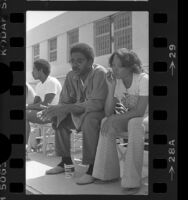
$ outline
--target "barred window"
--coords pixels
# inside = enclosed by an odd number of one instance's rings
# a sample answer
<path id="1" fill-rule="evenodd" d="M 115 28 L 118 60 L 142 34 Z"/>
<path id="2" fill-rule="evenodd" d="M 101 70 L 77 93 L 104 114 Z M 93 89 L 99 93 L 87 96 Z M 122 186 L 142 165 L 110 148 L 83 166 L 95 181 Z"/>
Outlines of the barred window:
<path id="1" fill-rule="evenodd" d="M 48 41 L 48 48 L 49 62 L 52 62 L 57 60 L 57 38 L 53 38 L 49 40 Z"/>
<path id="2" fill-rule="evenodd" d="M 68 32 L 67 33 L 67 38 L 68 52 L 68 58 L 67 56 L 69 62 L 70 56 L 70 50 L 72 46 L 79 42 L 79 29 L 77 28 L 72 30 Z"/>
<path id="3" fill-rule="evenodd" d="M 99 56 L 111 53 L 112 49 L 112 47 L 114 51 L 120 48 L 125 48 L 132 49 L 132 16 L 131 12 L 118 12 L 120 13 L 111 16 L 107 18 L 101 20 L 94 23 L 94 36 L 95 52 L 96 56 Z"/>
<path id="4" fill-rule="evenodd" d="M 39 59 L 40 55 L 40 48 L 39 44 L 37 44 L 33 46 L 33 61 L 37 61 L 35 60 Z"/>
<path id="5" fill-rule="evenodd" d="M 110 18 L 106 18 L 106 19 L 101 20 L 94 23 L 94 36 L 95 52 L 96 56 L 99 56 L 111 53 L 111 23 Z"/>
<path id="6" fill-rule="evenodd" d="M 125 48 L 132 49 L 132 19 L 131 12 L 127 12 L 125 13 L 120 13 L 117 15 L 115 15 L 113 19 L 114 23 L 114 50 L 116 50 L 120 48 Z"/>

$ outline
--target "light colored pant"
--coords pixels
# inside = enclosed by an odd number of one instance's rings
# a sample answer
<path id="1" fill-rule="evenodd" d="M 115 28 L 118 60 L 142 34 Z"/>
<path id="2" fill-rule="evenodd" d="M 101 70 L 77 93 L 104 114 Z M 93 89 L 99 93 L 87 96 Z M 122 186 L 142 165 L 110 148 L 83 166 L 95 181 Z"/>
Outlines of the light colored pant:
<path id="1" fill-rule="evenodd" d="M 141 186 L 142 170 L 143 164 L 144 140 L 145 133 L 143 123 L 143 118 L 133 118 L 126 122 L 125 121 L 119 121 L 114 125 L 117 127 L 111 127 L 109 133 L 104 136 L 100 135 L 95 160 L 93 173 L 93 177 L 103 180 L 110 180 L 115 179 L 120 177 L 120 168 L 118 155 L 116 145 L 116 138 L 122 136 L 128 136 L 128 143 L 126 155 L 125 160 L 123 166 L 123 175 L 121 181 L 122 187 L 127 188 L 133 188 Z M 106 119 L 105 117 L 102 122 L 102 125 Z"/>

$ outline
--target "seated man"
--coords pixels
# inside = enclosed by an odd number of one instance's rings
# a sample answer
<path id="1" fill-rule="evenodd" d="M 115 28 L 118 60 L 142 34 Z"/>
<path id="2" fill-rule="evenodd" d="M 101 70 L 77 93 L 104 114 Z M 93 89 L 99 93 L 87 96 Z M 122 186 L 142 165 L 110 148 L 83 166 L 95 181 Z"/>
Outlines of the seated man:
<path id="1" fill-rule="evenodd" d="M 70 137 L 71 129 L 74 129 L 75 127 L 83 132 L 83 158 L 82 163 L 88 165 L 89 165 L 88 171 L 78 180 L 77 184 L 87 184 L 92 183 L 95 179 L 91 176 L 92 174 L 93 166 L 97 147 L 101 121 L 104 116 L 104 105 L 106 97 L 107 91 L 107 87 L 105 79 L 106 70 L 103 66 L 93 64 L 94 60 L 94 53 L 92 48 L 88 45 L 83 43 L 79 43 L 72 47 L 70 51 L 70 62 L 72 69 L 67 75 L 60 98 L 59 105 L 49 107 L 42 115 L 43 119 L 48 120 L 52 118 L 56 118 L 56 122 L 53 127 L 56 127 L 55 138 L 56 154 L 62 157 L 62 161 L 55 167 L 46 172 L 48 174 L 54 174 L 61 173 L 65 171 L 64 164 L 72 164 L 70 149 Z"/>
<path id="2" fill-rule="evenodd" d="M 107 73 L 106 80 L 108 87 L 108 93 L 105 105 L 105 113 L 106 117 L 102 122 L 101 131 L 98 144 L 93 173 L 93 177 L 104 181 L 116 179 L 120 177 L 120 171 L 119 160 L 116 145 L 116 137 L 127 136 L 128 138 L 128 142 L 125 160 L 123 167 L 123 174 L 121 178 L 121 186 L 126 189 L 136 189 L 140 188 L 142 181 L 143 154 L 144 152 L 144 142 L 145 132 L 143 124 L 144 118 L 146 125 L 148 120 L 148 92 L 149 88 L 148 86 L 149 78 L 148 74 L 144 73 L 141 62 L 136 53 L 125 48 L 122 48 L 115 51 L 110 57 L 109 62 L 112 72 Z M 122 109 L 118 105 L 122 104 Z"/>
<path id="3" fill-rule="evenodd" d="M 33 67 L 33 71 L 32 73 L 35 80 L 39 80 L 40 81 L 36 86 L 36 95 L 34 99 L 33 103 L 26 105 L 26 131 L 27 141 L 29 136 L 30 130 L 30 122 L 39 124 L 43 124 L 51 122 L 52 121 L 42 121 L 37 115 L 38 112 L 42 110 L 47 106 L 50 104 L 53 105 L 57 104 L 59 100 L 59 96 L 62 88 L 60 83 L 56 78 L 49 76 L 51 68 L 50 64 L 45 60 L 44 59 L 40 59 L 36 61 L 35 60 Z"/>

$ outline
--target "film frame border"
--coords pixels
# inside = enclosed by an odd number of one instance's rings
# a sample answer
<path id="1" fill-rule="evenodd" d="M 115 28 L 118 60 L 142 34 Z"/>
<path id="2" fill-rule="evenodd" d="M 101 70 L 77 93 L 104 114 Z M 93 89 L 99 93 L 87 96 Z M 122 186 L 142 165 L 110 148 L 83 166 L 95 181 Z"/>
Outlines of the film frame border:
<path id="1" fill-rule="evenodd" d="M 154 1 L 150 0 L 147 2 L 117 2 L 110 2 L 105 6 L 105 10 L 116 10 L 119 5 L 122 5 L 120 10 L 124 10 L 139 11 L 149 11 L 149 71 L 150 75 L 149 90 L 149 105 L 150 131 L 149 158 L 149 194 L 146 196 L 139 196 L 139 198 L 150 198 L 154 199 L 160 197 L 165 199 L 170 197 L 174 199 L 178 193 L 172 193 L 172 191 L 177 192 L 177 121 L 177 108 L 171 106 L 178 102 L 177 95 L 178 94 L 177 87 L 178 74 L 177 65 L 177 32 L 174 31 L 177 30 L 177 1 Z M 94 2 L 83 2 L 79 5 L 73 2 L 27 2 L 23 0 L 19 0 L 19 7 L 16 7 L 16 2 L 10 2 L 10 0 L 4 0 L 0 2 L 2 12 L 1 17 L 1 34 L 5 31 L 7 38 L 5 36 L 2 44 L 2 34 L 1 37 L 1 47 L 5 48 L 0 51 L 7 55 L 1 56 L 1 61 L 2 73 L 8 82 L 0 89 L 1 97 L 1 108 L 3 102 L 3 111 L 1 117 L 2 122 L 9 126 L 1 128 L 2 133 L 0 134 L 1 142 L 6 144 L 6 150 L 1 167 L 1 180 L 0 184 L 2 185 L 2 180 L 6 180 L 6 190 L 5 197 L 11 196 L 15 194 L 20 195 L 25 195 L 24 187 L 25 179 L 25 173 L 24 164 L 25 160 L 24 133 L 25 127 L 24 123 L 25 87 L 25 43 L 26 30 L 25 25 L 26 21 L 25 19 L 27 10 L 68 10 L 72 7 L 72 10 L 82 10 L 86 9 L 97 10 L 104 10 L 101 1 L 101 6 L 96 6 Z M 14 176 L 15 171 L 23 178 L 18 182 L 18 177 Z M 17 131 L 11 130 L 11 128 L 19 127 Z M 157 105 L 163 100 L 164 105 Z M 13 176 L 16 180 L 10 181 Z M 160 176 L 162 173 L 165 177 L 163 178 Z M 171 9 L 167 7 L 170 3 Z M 170 180 L 173 176 L 173 182 Z M 9 162 L 7 159 L 9 156 Z"/>

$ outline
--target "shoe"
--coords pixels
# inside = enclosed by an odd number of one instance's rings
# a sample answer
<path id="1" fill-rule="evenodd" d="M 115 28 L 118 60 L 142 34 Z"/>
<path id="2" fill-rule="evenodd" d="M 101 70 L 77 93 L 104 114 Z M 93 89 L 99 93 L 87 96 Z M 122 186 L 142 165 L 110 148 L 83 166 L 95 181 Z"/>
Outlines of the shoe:
<path id="1" fill-rule="evenodd" d="M 131 186 L 130 182 L 128 186 L 127 187 L 127 183 L 125 178 L 124 177 L 121 181 L 121 186 L 124 193 L 125 191 L 126 195 L 130 195 L 138 193 L 140 189 L 140 185 L 137 185 L 134 183 L 133 182 Z"/>
<path id="2" fill-rule="evenodd" d="M 51 169 L 46 171 L 46 175 L 52 175 L 62 173 L 66 172 L 65 171 L 64 167 L 60 166 L 57 166 Z"/>
<path id="3" fill-rule="evenodd" d="M 127 190 L 131 190 L 135 189 L 135 190 L 140 188 L 141 184 L 142 183 L 134 182 L 132 179 L 132 183 L 130 182 L 128 183 L 125 178 L 122 178 L 121 180 L 121 184 L 122 188 L 126 189 Z"/>
<path id="4" fill-rule="evenodd" d="M 106 184 L 110 183 L 108 184 L 119 181 L 119 178 L 114 178 L 116 179 L 107 180 L 95 179 L 95 182 L 93 183 L 98 184 Z"/>
<path id="5" fill-rule="evenodd" d="M 138 188 L 136 187 L 134 188 L 122 188 L 122 191 L 126 193 L 126 195 L 132 195 L 138 193 L 140 189 L 138 186 Z"/>
<path id="6" fill-rule="evenodd" d="M 79 185 L 84 185 L 93 183 L 95 180 L 95 178 L 88 174 L 84 174 L 83 176 L 79 178 L 79 179 L 76 183 Z"/>

